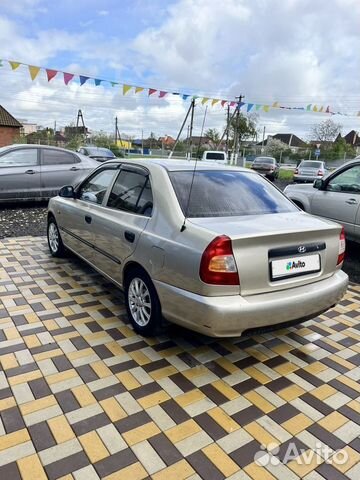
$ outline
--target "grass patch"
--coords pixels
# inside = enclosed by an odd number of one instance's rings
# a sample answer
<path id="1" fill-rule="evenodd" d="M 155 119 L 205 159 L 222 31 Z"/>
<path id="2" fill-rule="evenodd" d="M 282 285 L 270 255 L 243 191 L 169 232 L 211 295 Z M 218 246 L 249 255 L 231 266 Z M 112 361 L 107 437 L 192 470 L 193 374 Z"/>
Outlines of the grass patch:
<path id="1" fill-rule="evenodd" d="M 292 182 L 293 180 L 294 172 L 290 170 L 286 170 L 280 169 L 278 179 L 282 181 Z"/>

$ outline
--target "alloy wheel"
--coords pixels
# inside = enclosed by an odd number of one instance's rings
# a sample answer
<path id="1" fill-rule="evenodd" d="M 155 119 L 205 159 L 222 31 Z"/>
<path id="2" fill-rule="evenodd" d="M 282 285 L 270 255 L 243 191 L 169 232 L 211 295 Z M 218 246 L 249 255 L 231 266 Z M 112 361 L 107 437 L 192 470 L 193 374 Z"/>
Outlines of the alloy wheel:
<path id="1" fill-rule="evenodd" d="M 150 293 L 146 284 L 142 279 L 136 277 L 131 280 L 128 291 L 128 298 L 129 308 L 133 319 L 138 325 L 142 327 L 147 326 L 151 318 L 151 302 Z"/>
<path id="2" fill-rule="evenodd" d="M 52 222 L 49 224 L 48 233 L 49 244 L 53 253 L 57 253 L 59 248 L 59 233 L 56 225 Z"/>

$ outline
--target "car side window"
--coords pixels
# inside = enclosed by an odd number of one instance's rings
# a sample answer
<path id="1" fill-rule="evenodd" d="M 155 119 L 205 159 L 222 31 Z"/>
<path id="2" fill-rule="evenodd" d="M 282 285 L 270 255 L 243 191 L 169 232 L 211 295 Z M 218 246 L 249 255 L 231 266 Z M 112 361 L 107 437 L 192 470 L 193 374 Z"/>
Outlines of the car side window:
<path id="1" fill-rule="evenodd" d="M 19 149 L 13 150 L 4 154 L 0 158 L 0 167 L 19 167 L 24 166 L 29 167 L 38 165 L 38 149 L 36 148 L 32 149 L 28 148 L 29 149 Z"/>
<path id="2" fill-rule="evenodd" d="M 73 164 L 77 162 L 76 156 L 71 153 L 60 151 L 48 149 L 42 149 L 42 165 L 60 165 Z"/>
<path id="3" fill-rule="evenodd" d="M 144 173 L 130 170 L 121 170 L 121 171 L 112 188 L 108 201 L 107 206 L 113 208 L 121 210 L 146 216 L 151 216 L 153 207 L 153 199 L 150 181 L 148 175 Z"/>
<path id="4" fill-rule="evenodd" d="M 104 169 L 96 173 L 86 180 L 84 182 L 81 186 L 78 192 L 78 198 L 84 201 L 101 205 L 104 197 L 109 186 L 112 182 L 117 171 L 117 170 L 113 168 L 109 169 Z"/>
<path id="5" fill-rule="evenodd" d="M 360 165 L 356 165 L 351 167 L 340 173 L 330 180 L 327 186 L 327 191 L 341 192 L 356 193 L 360 193 Z"/>

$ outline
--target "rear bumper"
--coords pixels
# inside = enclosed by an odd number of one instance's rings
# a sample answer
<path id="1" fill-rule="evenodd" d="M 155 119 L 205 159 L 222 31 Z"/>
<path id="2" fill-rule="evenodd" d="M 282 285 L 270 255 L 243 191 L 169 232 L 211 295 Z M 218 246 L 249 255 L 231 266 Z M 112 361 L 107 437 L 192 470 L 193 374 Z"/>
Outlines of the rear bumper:
<path id="1" fill-rule="evenodd" d="M 294 174 L 293 181 L 296 182 L 306 182 L 313 183 L 315 180 L 321 178 L 319 179 L 323 178 L 318 176 L 314 176 L 298 175 Z"/>
<path id="2" fill-rule="evenodd" d="M 164 317 L 170 321 L 210 336 L 221 337 L 240 336 L 246 329 L 257 328 L 314 317 L 327 310 L 338 302 L 346 291 L 348 283 L 348 277 L 341 269 L 329 278 L 303 286 L 280 291 L 244 297 L 238 296 L 206 297 L 183 290 L 158 281 L 154 281 L 161 303 Z"/>

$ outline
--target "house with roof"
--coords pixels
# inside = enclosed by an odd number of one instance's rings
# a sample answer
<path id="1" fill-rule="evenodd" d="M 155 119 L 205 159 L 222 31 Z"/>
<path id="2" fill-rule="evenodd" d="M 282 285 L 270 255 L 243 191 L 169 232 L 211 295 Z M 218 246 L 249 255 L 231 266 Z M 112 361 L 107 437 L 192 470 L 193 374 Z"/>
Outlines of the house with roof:
<path id="1" fill-rule="evenodd" d="M 15 139 L 19 136 L 21 132 L 22 124 L 14 117 L 3 107 L 0 104 L 0 147 L 13 144 Z"/>
<path id="2" fill-rule="evenodd" d="M 290 133 L 279 133 L 274 135 L 270 135 L 266 138 L 264 142 L 264 146 L 266 146 L 269 139 L 275 139 L 282 142 L 285 145 L 293 152 L 295 153 L 299 151 L 299 150 L 307 147 L 307 145 L 304 141 L 294 134 Z M 256 146 L 262 146 L 262 142 L 258 142 Z"/>
<path id="3" fill-rule="evenodd" d="M 360 138 L 359 133 L 354 130 L 351 130 L 348 134 L 343 137 L 343 138 L 347 144 L 351 145 L 355 150 L 357 155 L 360 154 Z M 337 139 L 338 139 L 340 134 L 339 134 Z"/>

